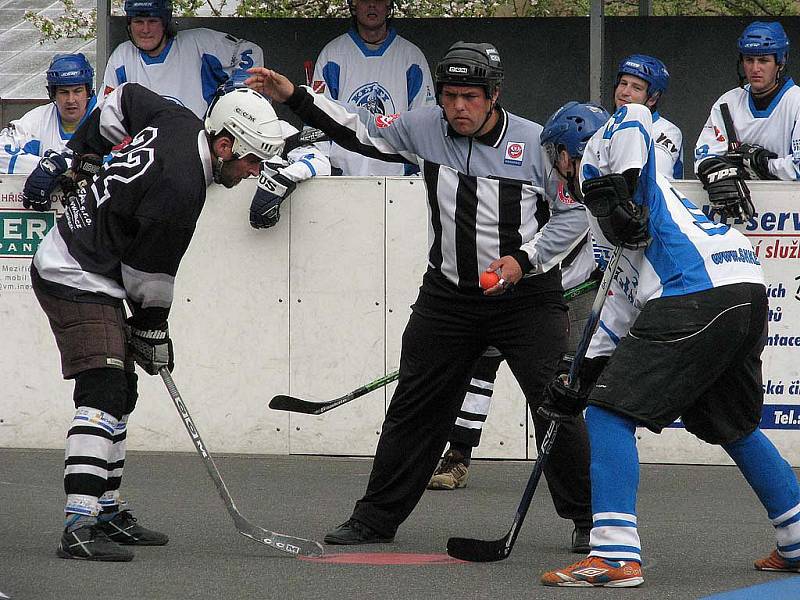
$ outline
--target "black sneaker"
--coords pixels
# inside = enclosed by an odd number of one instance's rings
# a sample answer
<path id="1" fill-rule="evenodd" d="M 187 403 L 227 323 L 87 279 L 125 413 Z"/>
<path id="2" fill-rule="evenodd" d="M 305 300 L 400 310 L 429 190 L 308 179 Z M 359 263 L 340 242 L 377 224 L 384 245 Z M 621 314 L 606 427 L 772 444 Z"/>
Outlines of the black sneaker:
<path id="1" fill-rule="evenodd" d="M 101 561 L 126 562 L 132 560 L 134 556 L 132 552 L 112 541 L 98 525 L 88 525 L 71 531 L 64 530 L 57 551 L 57 555 L 62 558 L 71 559 Z"/>
<path id="2" fill-rule="evenodd" d="M 129 510 L 123 510 L 118 512 L 110 521 L 98 522 L 97 527 L 104 531 L 111 541 L 124 545 L 153 546 L 159 546 L 166 545 L 169 540 L 168 536 L 162 533 L 145 528 L 138 524 L 137 520 Z"/>
<path id="3" fill-rule="evenodd" d="M 575 526 L 575 527 L 572 533 L 571 552 L 579 554 L 587 554 L 591 551 L 590 542 L 590 536 L 591 528 Z"/>
<path id="4" fill-rule="evenodd" d="M 370 527 L 352 518 L 340 525 L 324 537 L 324 543 L 335 545 L 353 545 L 377 543 L 390 543 L 394 541 L 394 536 L 385 537 Z"/>

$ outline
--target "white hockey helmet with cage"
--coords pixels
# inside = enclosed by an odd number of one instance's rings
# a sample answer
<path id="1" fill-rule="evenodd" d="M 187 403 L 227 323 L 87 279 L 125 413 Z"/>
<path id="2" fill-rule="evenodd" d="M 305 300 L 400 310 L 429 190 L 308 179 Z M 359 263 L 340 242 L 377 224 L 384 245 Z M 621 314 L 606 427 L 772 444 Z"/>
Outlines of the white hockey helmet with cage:
<path id="1" fill-rule="evenodd" d="M 251 153 L 264 161 L 281 153 L 284 145 L 283 129 L 273 107 L 267 98 L 252 89 L 244 87 L 234 89 L 215 98 L 207 111 L 204 124 L 206 132 L 213 136 L 226 131 L 235 138 L 232 150 L 236 160 Z"/>

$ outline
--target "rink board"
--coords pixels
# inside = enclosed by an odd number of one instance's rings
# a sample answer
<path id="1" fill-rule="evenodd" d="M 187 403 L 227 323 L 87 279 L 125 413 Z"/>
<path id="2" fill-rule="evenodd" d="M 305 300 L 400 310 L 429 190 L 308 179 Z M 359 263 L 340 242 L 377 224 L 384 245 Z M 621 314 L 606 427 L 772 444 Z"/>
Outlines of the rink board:
<path id="1" fill-rule="evenodd" d="M 207 445 L 214 452 L 372 455 L 394 383 L 321 416 L 296 415 L 267 409 L 273 394 L 289 394 L 310 400 L 331 400 L 398 367 L 401 337 L 425 268 L 428 228 L 424 186 L 419 178 L 322 178 L 302 184 L 283 207 L 280 224 L 270 230 L 252 230 L 246 216 L 255 185 L 251 180 L 230 191 L 212 186 L 195 235 L 178 274 L 170 327 L 176 350 L 176 382 Z M 38 242 L 55 221 L 55 214 L 23 211 L 19 195 L 25 178 L 5 175 L 0 180 L 0 317 L 3 323 L 0 351 L 0 447 L 60 448 L 72 413 L 72 385 L 60 378 L 58 355 L 49 328 L 30 289 L 29 264 Z M 762 425 L 793 465 L 800 465 L 800 288 L 800 186 L 782 182 L 751 183 L 758 214 L 750 223 L 736 225 L 750 237 L 766 272 L 770 299 L 770 338 L 764 353 L 765 408 Z M 497 379 L 495 398 L 476 457 L 532 458 L 536 453 L 523 395 L 504 364 Z M 129 446 L 141 450 L 192 450 L 161 380 L 140 374 L 140 399 L 130 425 Z M 718 449 L 697 441 L 677 425 L 658 436 L 639 430 L 641 461 L 721 464 L 728 460 Z M 678 188 L 699 206 L 706 201 L 698 182 L 678 182 Z"/>

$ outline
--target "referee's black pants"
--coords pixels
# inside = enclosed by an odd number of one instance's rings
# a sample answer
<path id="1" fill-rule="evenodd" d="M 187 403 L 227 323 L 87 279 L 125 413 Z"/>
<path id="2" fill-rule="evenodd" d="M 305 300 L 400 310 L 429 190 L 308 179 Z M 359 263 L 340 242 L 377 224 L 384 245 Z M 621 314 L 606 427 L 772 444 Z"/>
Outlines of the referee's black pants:
<path id="1" fill-rule="evenodd" d="M 418 503 L 443 451 L 477 360 L 488 345 L 501 351 L 524 393 L 533 416 L 537 446 L 541 444 L 549 423 L 536 414 L 545 386 L 553 376 L 561 354 L 566 351 L 569 325 L 567 310 L 559 292 L 534 295 L 515 294 L 500 298 L 466 297 L 444 298 L 428 294 L 423 285 L 403 335 L 398 385 L 387 411 L 365 495 L 355 506 L 352 517 L 386 536 L 392 536 Z M 562 425 L 544 472 L 558 515 L 586 526 L 591 526 L 588 439 L 584 422 L 581 418 Z"/>

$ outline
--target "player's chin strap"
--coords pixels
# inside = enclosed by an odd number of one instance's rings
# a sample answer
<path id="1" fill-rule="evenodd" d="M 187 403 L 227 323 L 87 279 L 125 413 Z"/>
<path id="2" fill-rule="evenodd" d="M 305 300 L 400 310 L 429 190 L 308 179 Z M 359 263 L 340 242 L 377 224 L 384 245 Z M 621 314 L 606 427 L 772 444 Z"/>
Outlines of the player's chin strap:
<path id="1" fill-rule="evenodd" d="M 222 184 L 222 171 L 224 164 L 228 162 L 232 162 L 240 158 L 234 154 L 232 159 L 228 161 L 223 160 L 221 157 L 217 156 L 216 155 L 215 160 L 212 166 L 212 177 L 214 182 L 218 184 Z"/>

